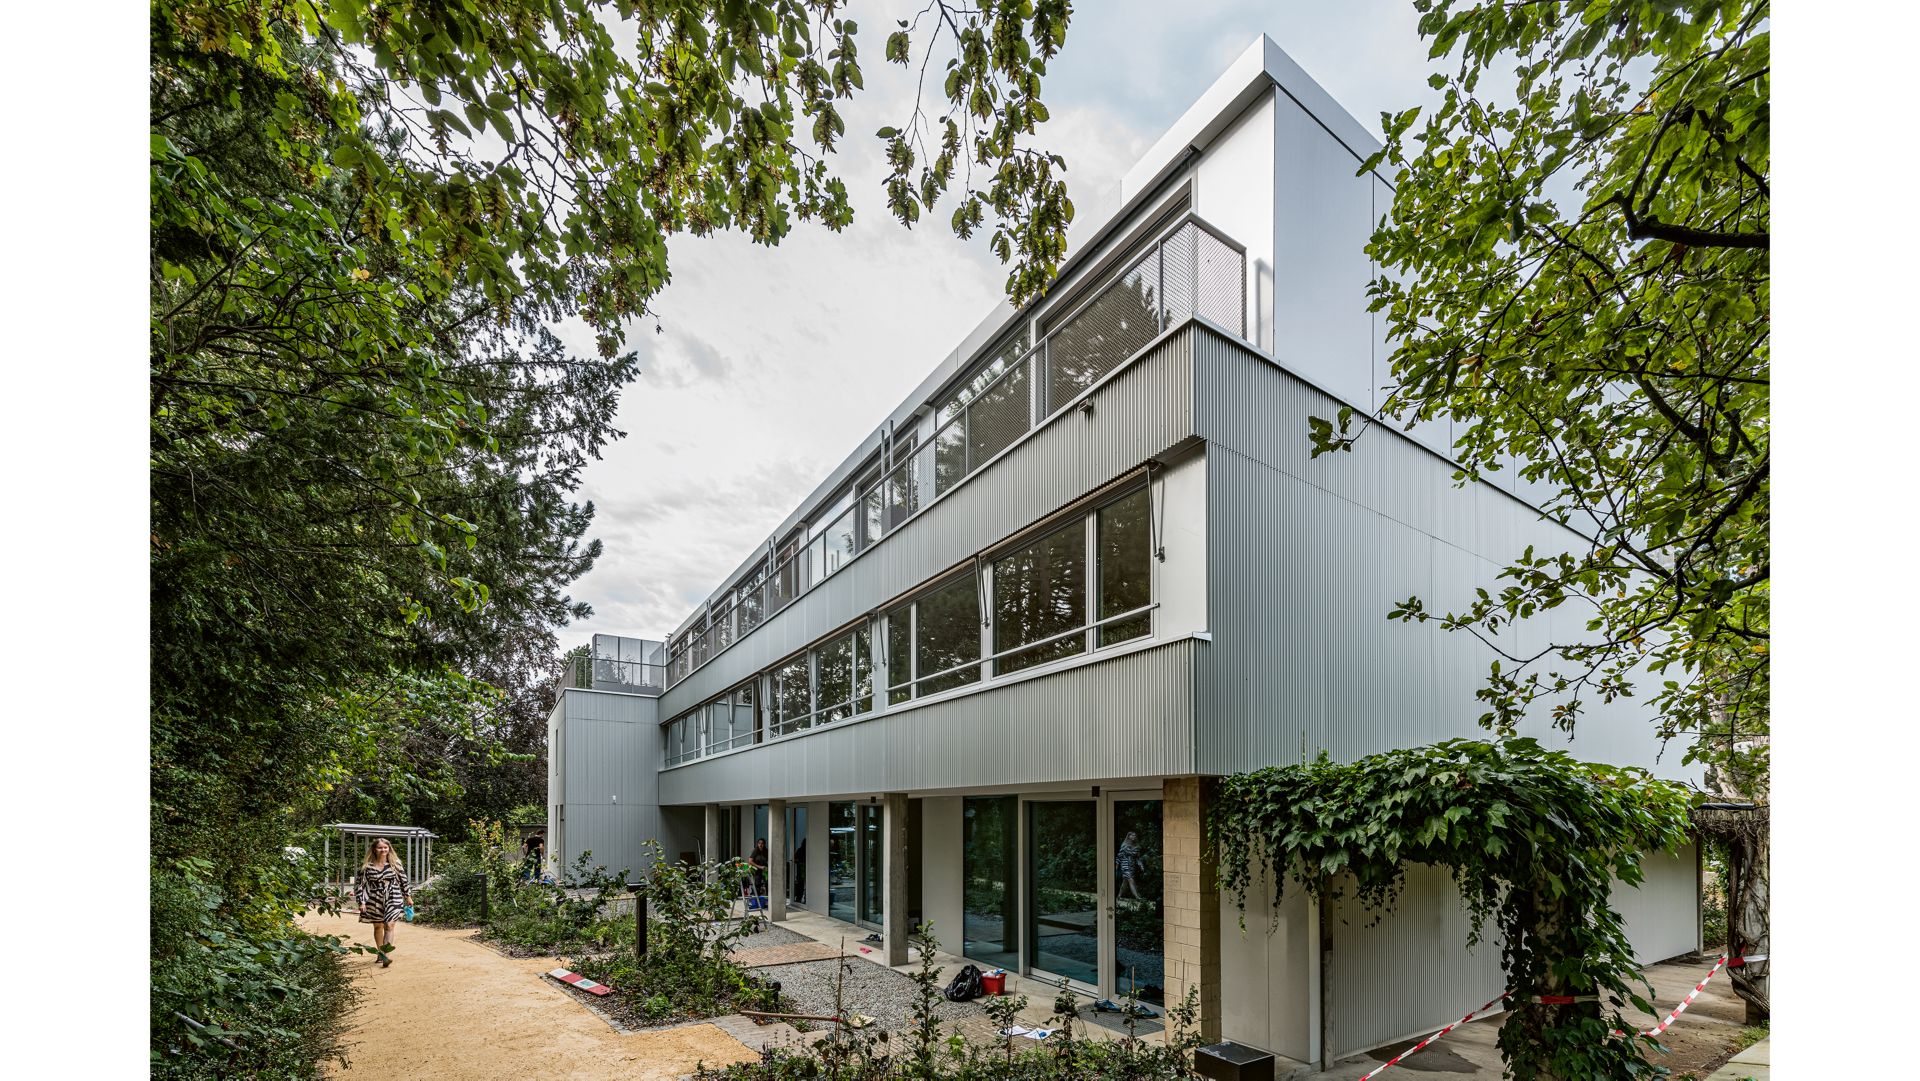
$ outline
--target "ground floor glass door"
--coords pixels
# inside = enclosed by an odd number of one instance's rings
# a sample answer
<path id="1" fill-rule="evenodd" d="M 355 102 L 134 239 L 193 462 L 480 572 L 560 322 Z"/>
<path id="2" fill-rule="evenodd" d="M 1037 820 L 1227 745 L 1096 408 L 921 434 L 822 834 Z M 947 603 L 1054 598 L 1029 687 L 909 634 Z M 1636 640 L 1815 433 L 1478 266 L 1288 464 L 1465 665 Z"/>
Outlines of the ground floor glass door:
<path id="1" fill-rule="evenodd" d="M 806 852 L 807 808 L 803 805 L 790 805 L 786 811 L 784 850 L 780 857 L 786 861 L 785 883 L 789 902 L 795 904 L 804 904 L 806 900 Z"/>
<path id="2" fill-rule="evenodd" d="M 966 798 L 963 811 L 963 954 L 990 967 L 1019 968 L 1018 874 L 1017 796 Z"/>
<path id="3" fill-rule="evenodd" d="M 855 903 L 855 871 L 857 860 L 855 845 L 855 805 L 849 802 L 828 804 L 828 913 L 830 917 L 853 923 Z"/>
<path id="4" fill-rule="evenodd" d="M 1162 802 L 1156 799 L 1115 799 L 1112 805 L 1112 836 L 1114 840 L 1114 861 L 1112 869 L 1114 990 L 1119 997 L 1135 991 L 1142 1002 L 1164 1005 L 1164 945 L 1162 855 Z"/>
<path id="5" fill-rule="evenodd" d="M 878 930 L 882 924 L 884 909 L 884 849 L 883 808 L 876 804 L 857 805 L 859 857 L 858 877 L 859 887 L 858 923 Z"/>
<path id="6" fill-rule="evenodd" d="M 1035 801 L 1027 803 L 1027 921 L 1030 970 L 1039 977 L 1063 978 L 1091 989 L 1098 985 L 1100 960 L 1098 842 L 1098 804 L 1090 799 L 1065 801 Z"/>

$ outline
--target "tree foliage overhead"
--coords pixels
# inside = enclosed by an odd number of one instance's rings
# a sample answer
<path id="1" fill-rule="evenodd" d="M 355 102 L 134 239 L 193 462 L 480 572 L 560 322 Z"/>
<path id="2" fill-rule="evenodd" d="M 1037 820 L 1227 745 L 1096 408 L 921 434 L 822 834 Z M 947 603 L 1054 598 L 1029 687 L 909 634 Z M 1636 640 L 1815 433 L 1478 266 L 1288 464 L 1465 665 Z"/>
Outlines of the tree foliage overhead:
<path id="1" fill-rule="evenodd" d="M 843 229 L 853 211 L 832 159 L 845 134 L 840 107 L 862 87 L 855 23 L 834 0 L 540 0 L 156 0 L 150 6 L 150 408 L 155 1072 L 168 1076 L 301 1075 L 331 1036 L 263 1021 L 257 1003 L 311 1000 L 318 979 L 286 921 L 305 901 L 303 874 L 282 855 L 302 827 L 348 808 L 439 823 L 537 801 L 554 629 L 587 613 L 566 591 L 600 553 L 587 534 L 593 509 L 574 500 L 581 471 L 613 438 L 617 396 L 638 370 L 626 336 L 668 282 L 667 238 L 735 229 L 771 246 L 803 220 Z M 1059 236 L 1071 214 L 1057 160 L 1019 145 L 1045 118 L 1038 82 L 1065 35 L 1066 4 L 991 2 L 930 7 L 943 29 L 927 39 L 927 56 L 949 56 L 942 111 L 915 110 L 906 125 L 956 123 L 972 139 L 936 170 L 917 176 L 892 135 L 890 166 L 914 187 L 885 193 L 903 222 L 951 192 L 963 236 L 991 224 L 1016 302 L 1042 290 L 1062 257 Z M 551 328 L 577 317 L 597 339 L 590 356 L 568 350 Z M 292 942 L 287 965 L 256 964 L 254 945 Z M 175 1015 L 210 1025 L 236 1044 L 211 1057 L 204 1034 Z"/>
<path id="2" fill-rule="evenodd" d="M 1367 166 L 1397 169 L 1393 206 L 1368 248 L 1382 270 L 1370 291 L 1395 346 L 1386 416 L 1412 423 L 1452 420 L 1455 456 L 1470 476 L 1513 467 L 1545 497 L 1545 511 L 1592 540 L 1573 554 L 1517 552 L 1499 588 L 1444 616 L 1411 597 L 1393 615 L 1477 634 L 1501 653 L 1482 692 L 1488 726 L 1508 733 L 1533 701 L 1555 697 L 1554 722 L 1572 730 L 1586 701 L 1641 693 L 1659 713 L 1663 738 L 1692 733 L 1689 757 L 1703 757 L 1746 777 L 1764 773 L 1768 688 L 1770 54 L 1767 0 L 1601 0 L 1515 4 L 1417 0 L 1434 58 L 1458 55 L 1458 69 L 1431 79 L 1444 98 L 1436 110 L 1383 116 L 1387 145 Z M 1591 635 L 1526 652 L 1512 645 L 1511 624 L 1565 603 L 1580 608 Z M 1351 415 L 1315 425 L 1317 451 L 1351 447 Z"/>
<path id="3" fill-rule="evenodd" d="M 1497 1040 L 1513 1078 L 1629 1078 L 1654 1075 L 1642 1056 L 1642 1040 L 1608 1036 L 1636 1028 L 1621 1012 L 1630 1003 L 1646 1014 L 1653 1009 L 1632 984 L 1645 987 L 1622 919 L 1611 902 L 1615 881 L 1637 888 L 1644 853 L 1673 850 L 1690 839 L 1689 792 L 1638 770 L 1573 760 L 1526 738 L 1491 743 L 1461 740 L 1373 755 L 1345 765 L 1326 760 L 1226 777 L 1209 817 L 1222 884 L 1244 907 L 1249 891 L 1266 879 L 1279 897 L 1291 882 L 1331 903 L 1349 889 L 1360 904 L 1379 913 L 1394 907 L 1409 864 L 1427 864 L 1448 870 L 1472 919 L 1474 944 L 1490 920 L 1498 934 L 1512 1017 Z M 1599 1001 L 1557 1005 L 1532 1002 L 1537 995 L 1598 996 Z"/>

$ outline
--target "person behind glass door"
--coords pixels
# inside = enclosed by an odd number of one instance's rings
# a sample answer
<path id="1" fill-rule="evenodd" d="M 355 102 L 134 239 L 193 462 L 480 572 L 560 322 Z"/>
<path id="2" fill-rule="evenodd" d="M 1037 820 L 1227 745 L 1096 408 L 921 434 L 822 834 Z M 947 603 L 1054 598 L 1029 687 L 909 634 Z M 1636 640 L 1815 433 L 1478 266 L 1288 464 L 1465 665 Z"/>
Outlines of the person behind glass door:
<path id="1" fill-rule="evenodd" d="M 1145 871 L 1144 854 L 1135 831 L 1128 831 L 1116 852 L 1116 869 L 1119 881 L 1116 895 L 1129 892 L 1134 899 L 1144 899 L 1137 882 L 1137 876 Z"/>

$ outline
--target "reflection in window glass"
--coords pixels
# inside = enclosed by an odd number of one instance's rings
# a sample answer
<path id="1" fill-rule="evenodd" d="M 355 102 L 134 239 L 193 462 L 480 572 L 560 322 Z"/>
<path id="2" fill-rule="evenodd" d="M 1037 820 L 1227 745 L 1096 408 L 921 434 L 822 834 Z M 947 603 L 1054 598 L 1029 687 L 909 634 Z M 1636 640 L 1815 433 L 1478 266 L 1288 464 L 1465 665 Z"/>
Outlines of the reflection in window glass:
<path id="1" fill-rule="evenodd" d="M 833 640 L 815 652 L 817 680 L 817 708 L 820 712 L 815 723 L 826 724 L 845 719 L 851 715 L 854 675 L 854 651 L 853 636 L 849 634 Z"/>
<path id="2" fill-rule="evenodd" d="M 777 669 L 774 676 L 773 703 L 776 714 L 776 731 L 783 734 L 805 728 L 807 714 L 811 712 L 809 679 L 807 658 L 803 655 Z"/>
<path id="3" fill-rule="evenodd" d="M 964 936 L 963 955 L 991 966 L 1018 968 L 1018 922 L 1016 918 L 1016 846 L 1017 797 L 965 798 L 963 817 Z"/>
<path id="4" fill-rule="evenodd" d="M 828 527 L 821 539 L 824 563 L 823 576 L 835 573 L 855 554 L 855 512 L 850 509 Z"/>
<path id="5" fill-rule="evenodd" d="M 869 625 L 863 623 L 853 634 L 854 651 L 853 710 L 855 715 L 871 711 L 873 703 L 873 635 Z"/>
<path id="6" fill-rule="evenodd" d="M 1012 672 L 1085 651 L 1085 634 L 1073 634 L 1005 656 L 999 654 L 1086 626 L 1086 572 L 1084 520 L 1079 520 L 994 563 L 993 606 L 996 672 Z"/>
<path id="7" fill-rule="evenodd" d="M 980 613 L 976 576 L 969 572 L 918 601 L 917 653 L 918 695 L 927 695 L 975 682 L 980 678 Z"/>
<path id="8" fill-rule="evenodd" d="M 1098 517 L 1098 574 L 1099 616 L 1102 620 L 1147 606 L 1151 600 L 1151 568 L 1150 499 L 1148 490 L 1143 488 L 1100 510 Z M 1151 630 L 1151 613 L 1144 612 L 1137 616 L 1107 624 L 1100 629 L 1101 646 L 1146 636 Z"/>
<path id="9" fill-rule="evenodd" d="M 887 613 L 886 622 L 888 704 L 898 704 L 911 699 L 911 662 L 912 658 L 911 623 L 911 605 L 903 605 Z"/>

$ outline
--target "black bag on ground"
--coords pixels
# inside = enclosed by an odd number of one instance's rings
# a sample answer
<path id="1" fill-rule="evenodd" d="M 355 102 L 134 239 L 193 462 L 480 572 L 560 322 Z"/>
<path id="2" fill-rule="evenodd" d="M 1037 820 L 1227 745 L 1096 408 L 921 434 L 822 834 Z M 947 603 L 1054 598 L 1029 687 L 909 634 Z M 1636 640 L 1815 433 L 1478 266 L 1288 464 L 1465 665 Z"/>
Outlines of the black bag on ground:
<path id="1" fill-rule="evenodd" d="M 955 975 L 944 992 L 944 996 L 948 1001 L 959 1002 L 969 1001 L 980 997 L 984 992 L 981 969 L 972 964 L 967 964 Z"/>

